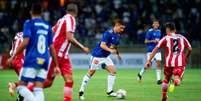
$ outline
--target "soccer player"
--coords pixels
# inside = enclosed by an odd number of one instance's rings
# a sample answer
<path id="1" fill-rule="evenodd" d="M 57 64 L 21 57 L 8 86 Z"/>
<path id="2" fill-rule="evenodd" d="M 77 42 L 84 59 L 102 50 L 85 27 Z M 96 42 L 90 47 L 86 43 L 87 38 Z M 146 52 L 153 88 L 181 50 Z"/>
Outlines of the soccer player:
<path id="1" fill-rule="evenodd" d="M 103 36 L 101 40 L 92 51 L 92 55 L 90 60 L 90 64 L 88 72 L 83 78 L 83 79 L 79 92 L 79 98 L 82 100 L 84 100 L 84 90 L 87 85 L 87 84 L 98 68 L 102 68 L 109 72 L 108 78 L 107 93 L 110 96 L 116 96 L 116 93 L 114 93 L 113 88 L 113 86 L 115 82 L 116 75 L 116 71 L 113 63 L 109 55 L 112 53 L 117 55 L 120 60 L 121 58 L 117 49 L 117 47 L 119 44 L 120 39 L 120 35 L 124 30 L 125 26 L 124 26 L 122 21 L 120 19 L 116 19 L 114 22 L 114 26 L 113 28 L 108 30 L 103 33 Z"/>
<path id="2" fill-rule="evenodd" d="M 75 39 L 74 35 L 76 27 L 76 23 L 75 18 L 76 17 L 78 12 L 78 8 L 76 4 L 68 4 L 67 9 L 67 14 L 65 15 L 57 21 L 57 23 L 52 27 L 54 34 L 53 43 L 56 50 L 56 54 L 60 70 L 65 82 L 64 87 L 64 101 L 71 101 L 72 99 L 72 90 L 73 84 L 72 71 L 72 67 L 69 55 L 69 50 L 71 46 L 71 43 L 83 50 L 85 53 L 89 53 L 89 48 L 88 48 L 84 46 L 76 39 Z M 49 87 L 51 86 L 55 77 L 54 73 L 53 68 L 55 65 L 52 61 L 50 67 L 50 68 L 47 79 L 44 84 L 44 88 Z"/>
<path id="3" fill-rule="evenodd" d="M 176 34 L 176 31 L 175 24 L 171 22 L 165 25 L 167 35 L 160 40 L 157 45 L 154 49 L 150 55 L 150 57 L 146 63 L 145 66 L 146 68 L 150 67 L 151 61 L 154 57 L 154 56 L 158 51 L 158 49 L 162 47 L 166 49 L 165 57 L 164 74 L 164 79 L 162 85 L 162 101 L 166 101 L 167 99 L 167 94 L 168 84 L 173 74 L 174 78 L 173 84 L 176 86 L 180 85 L 181 79 L 182 79 L 185 68 L 192 50 L 191 46 L 188 41 L 185 37 L 179 34 Z M 185 48 L 187 48 L 187 51 L 185 55 L 185 52 Z"/>
<path id="4" fill-rule="evenodd" d="M 152 51 L 157 44 L 161 37 L 161 32 L 159 28 L 160 24 L 159 26 L 159 22 L 158 20 L 154 20 L 152 26 L 154 28 L 149 29 L 147 33 L 146 32 L 145 43 L 147 46 L 147 60 L 148 60 Z M 162 83 L 161 78 L 161 53 L 159 49 L 156 54 L 152 60 L 153 63 L 153 61 L 155 62 L 157 67 L 156 70 L 156 74 L 157 84 L 161 84 Z M 145 71 L 146 71 L 146 67 L 145 69 L 144 67 L 140 69 L 142 70 L 138 73 L 137 78 L 140 82 L 142 79 L 142 77 Z"/>
<path id="5" fill-rule="evenodd" d="M 26 48 L 24 62 L 22 70 L 20 72 L 20 77 L 19 86 L 17 86 L 17 90 L 21 96 L 22 96 L 28 101 L 44 101 L 43 87 L 43 83 L 46 78 L 48 69 L 49 60 L 50 54 L 56 65 L 55 68 L 56 73 L 59 73 L 58 65 L 53 44 L 52 43 L 52 33 L 51 26 L 45 21 L 41 18 L 42 9 L 40 4 L 33 4 L 31 10 L 31 15 L 32 19 L 28 20 L 24 23 L 23 34 L 23 41 L 17 49 L 15 53 L 13 53 L 13 56 L 8 60 L 10 64 L 11 62 L 18 54 L 22 53 L 25 48 Z M 33 82 L 35 86 L 33 90 L 34 94 L 25 86 L 30 82 Z"/>

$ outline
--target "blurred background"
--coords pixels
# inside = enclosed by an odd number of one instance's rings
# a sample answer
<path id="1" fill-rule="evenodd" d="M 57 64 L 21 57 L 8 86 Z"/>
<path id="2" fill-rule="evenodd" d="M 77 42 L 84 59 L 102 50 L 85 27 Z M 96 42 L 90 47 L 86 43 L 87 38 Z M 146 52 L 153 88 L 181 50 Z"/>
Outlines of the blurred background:
<path id="1" fill-rule="evenodd" d="M 128 56 L 125 54 L 136 54 L 132 56 L 135 57 L 141 57 L 136 55 L 141 54 L 142 55 L 146 53 L 146 48 L 144 43 L 144 39 L 146 32 L 150 27 L 153 19 L 160 19 L 160 28 L 164 37 L 165 34 L 164 29 L 165 22 L 170 21 L 176 22 L 177 32 L 185 36 L 189 40 L 192 45 L 193 49 L 193 53 L 191 57 L 190 66 L 192 68 L 201 68 L 201 14 L 201 0 L 0 0 L 0 68 L 4 69 L 8 67 L 5 62 L 9 55 L 9 50 L 11 49 L 12 41 L 14 37 L 17 32 L 22 31 L 23 24 L 26 20 L 30 18 L 29 10 L 33 2 L 40 2 L 43 6 L 44 10 L 43 14 L 43 18 L 47 21 L 53 26 L 59 18 L 66 14 L 65 9 L 66 5 L 72 2 L 78 4 L 79 10 L 79 14 L 77 18 L 77 31 L 75 35 L 77 39 L 83 43 L 91 48 L 93 48 L 97 42 L 102 38 L 102 32 L 111 27 L 112 21 L 114 18 L 118 17 L 122 19 L 126 25 L 126 29 L 122 38 L 120 48 L 120 52 L 125 53 L 123 56 Z M 80 53 L 80 51 L 73 46 L 70 53 Z M 82 64 L 76 60 L 72 60 L 78 63 L 76 64 Z M 87 58 L 83 62 L 87 64 Z M 135 64 L 141 61 L 136 60 Z M 145 61 L 145 56 L 144 59 L 143 61 Z M 142 65 L 144 62 L 141 62 Z"/>

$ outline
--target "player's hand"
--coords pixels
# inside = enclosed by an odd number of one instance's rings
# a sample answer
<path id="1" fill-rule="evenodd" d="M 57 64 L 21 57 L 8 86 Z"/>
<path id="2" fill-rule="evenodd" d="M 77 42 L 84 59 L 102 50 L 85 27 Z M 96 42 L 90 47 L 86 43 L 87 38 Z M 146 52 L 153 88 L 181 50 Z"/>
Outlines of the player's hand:
<path id="1" fill-rule="evenodd" d="M 55 72 L 56 76 L 59 76 L 61 73 L 60 69 L 57 65 L 54 69 L 54 74 Z"/>
<path id="2" fill-rule="evenodd" d="M 150 68 L 151 64 L 150 60 L 149 62 L 148 60 L 145 65 L 146 70 L 147 69 Z"/>
<path id="3" fill-rule="evenodd" d="M 91 50 L 87 47 L 84 47 L 83 50 L 87 55 L 90 51 Z"/>
<path id="4" fill-rule="evenodd" d="M 14 57 L 13 56 L 11 57 L 7 60 L 7 64 L 10 66 L 12 62 Z"/>
<path id="5" fill-rule="evenodd" d="M 117 50 L 116 49 L 112 49 L 111 48 L 110 53 L 115 54 L 117 53 Z"/>
<path id="6" fill-rule="evenodd" d="M 121 61 L 122 61 L 122 58 L 120 54 L 117 54 L 117 58 Z"/>

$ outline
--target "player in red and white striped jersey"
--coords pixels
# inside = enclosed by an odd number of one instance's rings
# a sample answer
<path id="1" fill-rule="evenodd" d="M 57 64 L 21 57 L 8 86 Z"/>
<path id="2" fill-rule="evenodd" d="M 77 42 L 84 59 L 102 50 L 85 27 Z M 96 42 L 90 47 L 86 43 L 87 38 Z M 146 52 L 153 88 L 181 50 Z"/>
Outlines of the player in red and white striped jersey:
<path id="1" fill-rule="evenodd" d="M 12 68 L 14 69 L 18 76 L 23 65 L 24 59 L 24 53 L 23 52 L 21 53 L 14 58 L 11 64 Z M 23 32 L 18 32 L 14 38 L 14 40 L 12 45 L 12 49 L 10 51 L 10 56 L 11 56 L 15 53 L 18 46 L 22 43 L 23 39 Z"/>
<path id="2" fill-rule="evenodd" d="M 150 66 L 151 62 L 152 59 L 157 52 L 158 49 L 163 47 L 163 48 L 167 49 L 165 51 L 165 58 L 164 73 L 164 77 L 165 77 L 163 81 L 162 88 L 162 100 L 165 101 L 166 101 L 167 97 L 167 92 L 168 84 L 173 74 L 174 76 L 174 80 L 173 82 L 175 86 L 178 86 L 180 83 L 183 76 L 184 71 L 190 55 L 192 50 L 191 46 L 187 39 L 183 36 L 179 34 L 176 34 L 176 30 L 175 25 L 174 23 L 167 23 L 166 26 L 166 33 L 167 35 L 161 39 L 157 45 L 152 52 L 149 59 L 146 64 L 145 67 L 149 68 L 148 67 Z M 187 49 L 187 53 L 185 55 L 185 48 Z"/>
<path id="3" fill-rule="evenodd" d="M 69 4 L 67 7 L 67 14 L 65 15 L 57 21 L 57 22 L 52 28 L 55 35 L 54 34 L 53 43 L 56 51 L 57 57 L 57 58 L 62 75 L 65 81 L 64 90 L 64 101 L 71 101 L 72 91 L 73 82 L 72 75 L 72 66 L 69 57 L 69 50 L 71 46 L 71 43 L 83 50 L 85 53 L 89 53 L 89 49 L 81 44 L 81 43 L 74 38 L 74 34 L 76 29 L 76 24 L 75 17 L 77 16 L 78 10 L 77 5 L 73 4 Z M 44 88 L 46 87 L 50 87 L 52 84 L 55 76 L 54 75 L 54 71 L 53 69 L 54 65 L 51 61 L 50 68 L 47 79 L 44 84 Z"/>

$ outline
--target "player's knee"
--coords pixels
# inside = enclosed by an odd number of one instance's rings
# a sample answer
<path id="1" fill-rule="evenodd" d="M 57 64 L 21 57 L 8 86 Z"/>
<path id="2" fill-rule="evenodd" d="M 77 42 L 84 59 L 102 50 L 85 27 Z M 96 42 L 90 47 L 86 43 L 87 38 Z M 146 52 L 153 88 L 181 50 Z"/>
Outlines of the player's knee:
<path id="1" fill-rule="evenodd" d="M 181 85 L 180 84 L 180 79 L 175 79 L 174 81 L 174 85 L 177 86 Z"/>
<path id="2" fill-rule="evenodd" d="M 111 75 L 115 76 L 117 74 L 115 70 L 114 72 L 110 72 Z"/>

